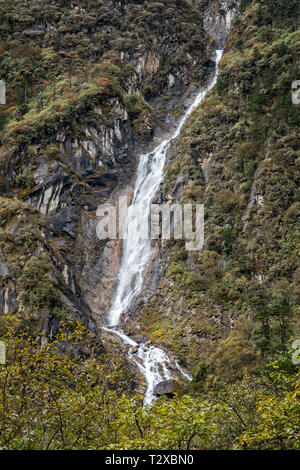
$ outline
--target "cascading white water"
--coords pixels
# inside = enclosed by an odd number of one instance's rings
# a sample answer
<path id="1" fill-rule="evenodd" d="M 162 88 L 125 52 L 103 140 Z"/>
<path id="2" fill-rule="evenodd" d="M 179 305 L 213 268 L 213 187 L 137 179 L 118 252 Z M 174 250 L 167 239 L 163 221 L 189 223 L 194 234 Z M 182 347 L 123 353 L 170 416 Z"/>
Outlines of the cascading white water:
<path id="1" fill-rule="evenodd" d="M 207 87 L 200 91 L 193 103 L 188 109 L 180 121 L 173 135 L 164 141 L 151 152 L 140 157 L 132 203 L 128 209 L 123 247 L 123 254 L 119 274 L 119 280 L 115 296 L 108 314 L 108 327 L 116 327 L 119 323 L 122 314 L 126 314 L 134 299 L 140 293 L 143 283 L 143 274 L 152 254 L 152 246 L 150 238 L 144 235 L 143 228 L 147 227 L 151 208 L 151 203 L 163 179 L 163 173 L 167 151 L 170 146 L 171 141 L 177 138 L 185 122 L 195 108 L 200 105 L 208 91 L 216 84 L 218 69 L 218 64 L 222 56 L 222 50 L 216 50 L 216 72 L 213 79 Z M 104 329 L 118 335 L 124 343 L 131 346 L 129 355 L 137 364 L 147 383 L 147 389 L 144 400 L 145 406 L 150 404 L 155 400 L 153 392 L 157 384 L 164 380 L 170 379 L 171 375 L 167 367 L 171 361 L 165 351 L 153 346 L 148 346 L 144 344 L 139 345 L 137 352 L 133 353 L 133 348 L 137 348 L 138 344 L 132 340 L 120 330 L 109 328 Z M 191 379 L 180 367 L 178 363 L 173 364 L 187 378 Z"/>

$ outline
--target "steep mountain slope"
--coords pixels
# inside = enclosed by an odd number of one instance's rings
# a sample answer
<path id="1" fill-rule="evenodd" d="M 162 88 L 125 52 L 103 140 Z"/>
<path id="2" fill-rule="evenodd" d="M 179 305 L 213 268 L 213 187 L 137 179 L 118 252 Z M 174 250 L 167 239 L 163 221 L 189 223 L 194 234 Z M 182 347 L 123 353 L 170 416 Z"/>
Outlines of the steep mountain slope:
<path id="1" fill-rule="evenodd" d="M 90 2 L 50 1 L 45 8 L 44 2 L 1 2 L 0 78 L 7 84 L 7 106 L 1 107 L 0 189 L 1 193 L 1 262 L 0 313 L 15 312 L 21 300 L 24 311 L 36 309 L 43 329 L 72 313 L 79 319 L 89 319 L 91 328 L 98 320 L 101 324 L 114 288 L 120 253 L 120 245 L 97 241 L 95 215 L 98 204 L 131 191 L 127 187 L 135 173 L 136 157 L 140 148 L 150 145 L 153 138 L 168 131 L 184 105 L 182 98 L 192 92 L 195 85 L 208 79 L 213 69 L 213 61 L 209 58 L 214 46 L 202 27 L 202 15 L 187 1 L 141 2 L 94 1 Z"/>
<path id="2" fill-rule="evenodd" d="M 163 191 L 165 201 L 203 203 L 205 207 L 205 244 L 202 252 L 187 252 L 182 241 L 164 242 L 160 252 L 163 275 L 158 288 L 144 309 L 141 322 L 143 332 L 149 337 L 169 347 L 179 355 L 185 364 L 196 365 L 194 381 L 201 383 L 211 374 L 233 380 L 242 374 L 243 369 L 251 369 L 275 350 L 283 348 L 291 335 L 299 334 L 299 312 L 296 307 L 299 300 L 299 270 L 297 257 L 299 202 L 299 144 L 300 108 L 292 102 L 292 84 L 299 76 L 300 53 L 299 18 L 299 4 L 293 1 L 281 2 L 263 1 L 241 2 L 242 12 L 226 45 L 216 88 L 193 114 L 185 126 L 180 141 L 172 150 L 167 167 Z"/>
<path id="3" fill-rule="evenodd" d="M 181 97 L 193 89 L 190 84 L 203 83 L 209 78 L 213 64 L 209 58 L 214 46 L 221 47 L 237 14 L 238 3 L 233 0 L 218 2 L 171 2 L 163 8 L 156 2 L 128 2 L 50 3 L 46 9 L 37 1 L 25 6 L 27 14 L 22 14 L 18 3 L 8 11 L 3 3 L 1 78 L 7 82 L 7 107 L 2 107 L 1 188 L 1 278 L 0 301 L 2 313 L 35 310 L 40 329 L 54 329 L 69 314 L 88 322 L 93 329 L 102 323 L 113 293 L 120 260 L 121 247 L 118 242 L 100 242 L 96 237 L 96 209 L 98 204 L 131 192 L 129 185 L 134 175 L 137 153 L 171 128 L 184 103 Z M 162 194 L 165 200 L 205 203 L 206 216 L 206 239 L 203 253 L 187 253 L 180 242 L 165 244 L 160 251 L 161 263 L 154 266 L 156 279 L 164 273 L 153 295 L 141 316 L 142 331 L 148 337 L 169 347 L 191 367 L 199 361 L 199 355 L 213 353 L 225 357 L 221 340 L 234 330 L 224 345 L 228 350 L 229 370 L 234 365 L 237 371 L 259 360 L 258 350 L 264 355 L 282 345 L 294 330 L 293 317 L 297 279 L 296 236 L 294 225 L 297 212 L 296 188 L 298 176 L 294 164 L 298 149 L 299 110 L 291 101 L 291 85 L 298 73 L 299 36 L 297 31 L 298 5 L 291 0 L 285 8 L 279 3 L 264 2 L 241 2 L 242 15 L 227 43 L 216 88 L 186 125 L 180 143 L 172 147 Z M 25 39 L 28 49 L 20 49 Z M 127 330 L 135 332 L 135 323 Z"/>

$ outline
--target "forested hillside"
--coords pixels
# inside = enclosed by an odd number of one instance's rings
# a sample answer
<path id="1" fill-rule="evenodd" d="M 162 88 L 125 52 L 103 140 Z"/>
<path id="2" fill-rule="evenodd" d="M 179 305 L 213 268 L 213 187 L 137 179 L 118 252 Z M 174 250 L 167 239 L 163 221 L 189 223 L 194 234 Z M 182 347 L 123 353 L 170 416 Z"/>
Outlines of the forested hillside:
<path id="1" fill-rule="evenodd" d="M 165 198 L 183 202 L 202 202 L 205 206 L 205 246 L 202 253 L 187 253 L 181 240 L 163 248 L 163 256 L 168 259 L 168 268 L 162 284 L 144 313 L 145 328 L 156 338 L 170 345 L 187 360 L 195 361 L 201 352 L 208 351 L 209 361 L 213 357 L 213 371 L 216 367 L 222 376 L 237 374 L 286 345 L 289 338 L 299 330 L 299 311 L 297 307 L 299 291 L 299 260 L 298 256 L 299 230 L 299 132 L 300 119 L 299 108 L 292 101 L 292 84 L 299 74 L 299 5 L 295 2 L 277 2 L 259 1 L 250 3 L 248 9 L 242 2 L 243 13 L 237 21 L 225 48 L 216 87 L 188 121 L 170 158 L 164 185 Z M 210 371 L 210 364 L 202 365 Z M 226 341 L 218 343 L 225 335 Z M 153 317 L 158 321 L 153 326 Z"/>
<path id="2" fill-rule="evenodd" d="M 167 0 L 163 2 L 90 0 L 80 1 L 0 0 L 0 80 L 6 81 L 6 105 L 0 105 L 0 339 L 6 343 L 7 362 L 0 366 L 0 449 L 194 449 L 277 450 L 300 449 L 299 363 L 293 342 L 300 338 L 299 281 L 299 208 L 300 106 L 292 101 L 292 83 L 300 78 L 300 6 L 298 0 Z M 125 194 L 131 196 L 138 158 L 169 134 L 200 86 L 206 86 L 214 72 L 214 50 L 224 47 L 216 85 L 206 96 L 204 102 L 194 110 L 168 151 L 163 183 L 157 196 L 162 202 L 205 204 L 205 243 L 202 251 L 187 251 L 184 240 L 159 241 L 145 277 L 145 286 L 123 326 L 127 335 L 159 346 L 178 359 L 182 368 L 192 374 L 192 381 L 174 375 L 175 388 L 162 395 L 151 407 L 143 407 L 144 379 L 119 343 L 101 329 L 116 286 L 122 251 L 120 243 L 96 239 L 96 206 Z"/>

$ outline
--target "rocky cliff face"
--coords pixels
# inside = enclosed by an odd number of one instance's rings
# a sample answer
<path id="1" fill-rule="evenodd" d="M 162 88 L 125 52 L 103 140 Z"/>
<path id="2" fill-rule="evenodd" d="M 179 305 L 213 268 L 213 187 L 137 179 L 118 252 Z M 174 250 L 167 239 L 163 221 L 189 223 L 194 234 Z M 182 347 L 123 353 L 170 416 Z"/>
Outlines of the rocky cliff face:
<path id="1" fill-rule="evenodd" d="M 240 0 L 224 0 L 220 2 L 212 2 L 200 0 L 196 2 L 197 7 L 203 12 L 204 16 L 203 24 L 206 31 L 214 38 L 219 49 L 223 48 L 235 21 L 239 13 Z"/>
<path id="2" fill-rule="evenodd" d="M 178 291 L 178 283 L 168 276 L 168 269 L 170 265 L 170 249 L 167 244 L 155 243 L 153 257 L 145 276 L 144 289 L 136 301 L 131 313 L 132 321 L 126 324 L 127 332 L 133 335 L 140 330 L 153 340 L 158 341 L 179 357 L 186 365 L 186 359 L 190 358 L 189 367 L 200 351 L 206 351 L 209 344 L 218 339 L 226 337 L 233 327 L 237 317 L 236 313 L 216 304 L 210 299 L 208 305 L 205 301 L 201 307 L 201 293 L 199 293 L 199 300 L 195 306 L 190 305 L 182 291 Z M 217 48 L 224 48 L 227 40 L 239 13 L 239 1 L 229 1 L 220 2 L 198 2 L 197 7 L 202 11 L 204 28 L 215 42 Z M 167 184 L 163 184 L 155 199 L 155 203 L 167 203 L 186 202 L 182 197 L 182 193 L 191 182 L 180 172 L 178 163 L 182 158 L 182 152 L 179 137 L 177 141 L 173 141 L 169 153 L 166 173 L 168 180 Z M 202 163 L 203 178 L 208 181 L 209 158 Z M 170 323 L 174 326 L 174 335 L 169 334 Z M 183 260 L 189 257 L 188 252 L 182 254 Z M 172 175 L 170 182 L 168 176 L 169 171 Z M 205 325 L 203 331 L 200 323 Z M 184 241 L 181 245 L 183 249 Z"/>
<path id="3" fill-rule="evenodd" d="M 296 53 L 300 45 L 296 19 L 281 18 L 278 11 L 274 20 L 273 2 L 266 1 L 251 4 L 238 19 L 226 44 L 217 85 L 187 123 L 178 142 L 171 149 L 161 196 L 164 201 L 203 203 L 205 207 L 205 244 L 201 252 L 187 252 L 181 240 L 161 243 L 155 272 L 160 272 L 157 287 L 150 298 L 146 295 L 140 326 L 145 335 L 176 352 L 183 362 L 195 367 L 195 380 L 201 387 L 210 374 L 232 380 L 257 364 L 262 356 L 282 347 L 289 335 L 299 332 L 299 313 L 296 307 L 298 270 L 295 255 L 296 235 L 293 230 L 297 209 L 298 151 L 299 113 L 291 98 L 291 84 L 298 73 Z M 211 12 L 213 24 L 227 16 Z M 296 8 L 292 2 L 287 7 Z M 299 18 L 299 11 L 293 14 Z"/>
<path id="4" fill-rule="evenodd" d="M 2 64 L 6 63 L 8 68 L 6 75 L 9 107 L 5 108 L 5 124 L 2 130 L 1 165 L 1 235 L 0 314 L 8 314 L 17 310 L 29 312 L 34 311 L 42 329 L 49 329 L 71 313 L 75 317 L 89 322 L 91 328 L 101 325 L 113 294 L 120 260 L 121 248 L 119 242 L 99 241 L 96 236 L 96 209 L 99 204 L 112 200 L 123 194 L 131 195 L 131 184 L 135 174 L 137 156 L 169 131 L 184 107 L 184 101 L 201 81 L 207 80 L 214 68 L 210 56 L 215 45 L 203 31 L 201 14 L 186 1 L 168 2 L 161 7 L 155 2 L 101 2 L 101 9 L 93 1 L 86 5 L 72 4 L 68 10 L 60 3 L 51 2 L 44 12 L 37 0 L 32 7 L 32 18 L 21 18 L 13 8 L 15 23 L 9 39 L 2 37 L 3 49 L 7 45 L 9 51 L 2 54 Z M 35 47 L 35 64 L 50 82 L 43 91 L 37 94 L 31 70 L 25 70 L 29 78 L 25 84 L 18 84 L 18 75 L 21 69 L 21 58 L 17 56 L 15 69 L 9 64 L 14 52 L 9 41 L 26 42 L 29 49 Z M 20 93 L 25 92 L 27 99 L 22 105 L 14 103 L 13 87 L 18 87 Z M 79 27 L 86 28 L 86 45 L 78 32 Z M 94 56 L 85 56 L 95 39 Z M 4 24 L 8 27 L 10 21 L 3 10 Z M 106 47 L 98 41 L 106 37 Z M 55 63 L 55 74 L 50 70 Z M 66 41 L 67 33 L 72 40 Z"/>

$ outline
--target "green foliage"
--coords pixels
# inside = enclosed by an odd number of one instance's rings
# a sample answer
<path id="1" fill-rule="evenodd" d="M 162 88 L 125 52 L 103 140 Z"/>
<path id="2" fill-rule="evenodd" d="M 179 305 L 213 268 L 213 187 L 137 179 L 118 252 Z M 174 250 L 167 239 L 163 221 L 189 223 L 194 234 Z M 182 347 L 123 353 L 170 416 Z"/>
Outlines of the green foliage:
<path id="1" fill-rule="evenodd" d="M 291 325 L 293 313 L 293 294 L 289 285 L 286 280 L 281 280 L 269 289 L 258 287 L 256 291 L 251 294 L 250 302 L 255 312 L 253 317 L 255 321 L 259 323 L 259 327 L 254 330 L 253 334 L 255 338 L 257 346 L 259 347 L 263 354 L 285 347 L 291 330 Z"/>
<path id="2" fill-rule="evenodd" d="M 0 392 L 1 396 L 0 413 L 1 420 L 0 431 L 0 447 L 4 449 L 23 450 L 33 450 L 104 448 L 114 441 L 112 422 L 118 418 L 117 399 L 125 388 L 128 375 L 121 359 L 115 356 L 113 361 L 102 354 L 95 354 L 99 349 L 82 325 L 66 324 L 57 337 L 51 343 L 44 337 L 36 340 L 26 332 L 18 333 L 11 327 L 4 339 L 7 346 L 7 365 L 0 368 Z M 91 353 L 93 346 L 95 353 Z"/>
<path id="3" fill-rule="evenodd" d="M 218 94 L 222 94 L 228 87 L 229 83 L 221 80 L 220 75 L 217 80 L 216 89 L 218 93 Z"/>
<path id="4" fill-rule="evenodd" d="M 57 283 L 56 279 L 52 277 L 49 271 L 51 270 L 51 263 L 45 254 L 40 256 L 32 256 L 24 265 L 19 281 L 22 290 L 21 290 L 20 295 L 24 303 L 30 307 L 42 307 L 46 305 L 53 306 L 56 302 L 56 293 Z"/>
<path id="5" fill-rule="evenodd" d="M 145 102 L 141 95 L 133 95 L 125 99 L 125 103 L 130 119 L 132 120 L 133 128 L 138 134 L 142 134 L 143 131 L 147 125 L 151 122 L 152 114 L 152 109 L 150 105 Z"/>
<path id="6" fill-rule="evenodd" d="M 51 135 L 64 127 L 76 128 L 76 124 L 91 119 L 90 113 L 96 105 L 107 109 L 107 101 L 118 95 L 121 99 L 136 80 L 134 68 L 128 58 L 147 58 L 142 79 L 144 87 L 156 95 L 163 91 L 166 75 L 171 69 L 185 67 L 187 53 L 190 57 L 202 55 L 205 34 L 201 24 L 201 14 L 186 1 L 165 1 L 163 9 L 158 2 L 137 2 L 115 3 L 93 1 L 78 5 L 61 2 L 45 6 L 40 0 L 34 0 L 26 5 L 21 0 L 0 4 L 2 23 L 0 34 L 0 76 L 7 84 L 7 105 L 4 109 L 0 124 L 5 142 L 23 144 Z M 170 52 L 164 48 L 165 39 L 172 36 L 179 46 Z M 197 67 L 190 67 L 191 80 L 204 73 L 197 60 Z M 135 126 L 139 134 L 143 123 L 143 116 L 136 116 Z"/>
<path id="7" fill-rule="evenodd" d="M 251 4 L 252 0 L 241 0 L 240 6 L 240 10 L 243 12 L 245 11 L 247 7 Z"/>
<path id="8" fill-rule="evenodd" d="M 7 348 L 7 365 L 0 368 L 0 447 L 4 450 L 108 450 L 165 449 L 171 450 L 234 449 L 291 449 L 299 447 L 299 401 L 296 396 L 299 391 L 299 367 L 291 366 L 290 357 L 286 356 L 284 360 L 280 357 L 270 365 L 268 378 L 262 380 L 248 376 L 233 385 L 221 385 L 211 393 L 204 396 L 197 394 L 159 400 L 150 407 L 144 408 L 139 397 L 131 396 L 127 386 L 128 372 L 122 359 L 115 355 L 108 357 L 80 324 L 65 324 L 53 340 L 45 337 L 34 339 L 28 331 L 18 332 L 10 325 L 4 338 Z M 210 371 L 203 363 L 197 370 L 195 380 L 204 381 Z"/>
<path id="9" fill-rule="evenodd" d="M 33 186 L 34 184 L 34 177 L 32 173 L 29 168 L 25 167 L 22 172 L 17 175 L 15 179 L 16 185 L 18 187 L 25 188 L 29 188 Z"/>
<path id="10" fill-rule="evenodd" d="M 299 167 L 299 106 L 293 105 L 291 97 L 291 85 L 298 75 L 298 63 L 300 40 L 298 25 L 299 3 L 292 0 L 287 2 L 266 0 L 241 3 L 241 12 L 226 46 L 220 66 L 216 88 L 209 93 L 203 103 L 192 115 L 185 125 L 181 134 L 180 156 L 166 169 L 167 193 L 183 202 L 190 201 L 205 205 L 205 245 L 202 254 L 192 255 L 178 263 L 178 246 L 171 245 L 166 256 L 169 266 L 166 292 L 174 292 L 174 279 L 185 307 L 173 307 L 177 321 L 188 318 L 193 319 L 193 341 L 187 328 L 177 342 L 197 343 L 200 356 L 209 347 L 212 341 L 228 334 L 234 350 L 236 337 L 229 327 L 226 332 L 220 326 L 220 311 L 234 319 L 248 315 L 252 322 L 252 330 L 243 343 L 236 346 L 241 358 L 249 356 L 253 368 L 259 355 L 270 357 L 279 349 L 284 349 L 289 336 L 297 331 L 296 305 L 299 300 L 297 265 L 297 245 L 299 238 L 297 210 Z M 171 193 L 177 177 L 172 172 L 173 167 L 185 178 L 180 195 Z M 202 261 L 208 253 L 214 253 L 214 267 Z M 203 305 L 210 313 L 210 318 L 204 320 Z M 244 368 L 242 359 L 235 369 Z M 288 16 L 287 11 L 293 12 L 294 17 Z"/>
<path id="11" fill-rule="evenodd" d="M 273 395 L 260 393 L 256 403 L 256 412 L 260 417 L 257 427 L 248 428 L 241 436 L 241 443 L 244 448 L 257 449 L 282 450 L 299 449 L 300 443 L 300 427 L 299 423 L 300 405 L 299 399 L 300 381 L 299 367 L 294 366 L 291 362 L 290 355 L 281 356 L 270 365 L 268 373 L 270 386 L 273 390 Z"/>

